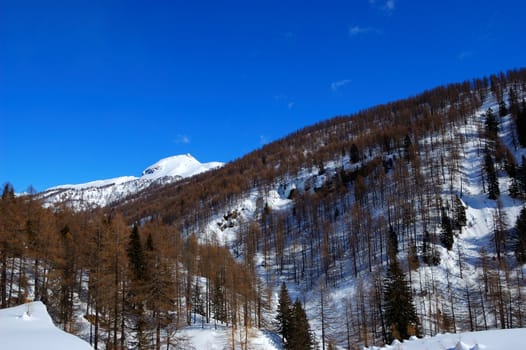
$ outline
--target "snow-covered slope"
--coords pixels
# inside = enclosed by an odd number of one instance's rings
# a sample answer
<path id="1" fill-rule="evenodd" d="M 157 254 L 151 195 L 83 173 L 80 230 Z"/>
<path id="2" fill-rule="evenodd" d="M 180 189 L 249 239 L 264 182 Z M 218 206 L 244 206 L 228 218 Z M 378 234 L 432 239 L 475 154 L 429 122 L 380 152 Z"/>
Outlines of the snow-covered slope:
<path id="1" fill-rule="evenodd" d="M 65 332 L 54 326 L 45 306 L 40 302 L 34 302 L 24 305 L 0 310 L 0 348 L 3 350 L 17 350 L 21 349 L 56 350 L 87 350 L 92 349 L 90 345 L 81 339 L 71 334 Z"/>
<path id="2" fill-rule="evenodd" d="M 494 330 L 453 334 L 440 334 L 433 337 L 429 337 L 421 339 L 414 338 L 401 343 L 396 341 L 392 344 L 384 347 L 371 347 L 370 350 L 416 350 L 420 349 L 433 350 L 479 350 L 483 349 L 488 350 L 507 349 L 512 350 L 519 349 L 523 349 L 525 345 L 526 335 L 526 328 L 517 328 L 519 329 Z"/>
<path id="3" fill-rule="evenodd" d="M 99 180 L 81 184 L 69 185 L 61 185 L 46 190 L 39 194 L 46 205 L 50 205 L 60 202 L 65 202 L 69 206 L 75 209 L 84 209 L 92 207 L 101 207 L 142 190 L 153 184 L 164 184 L 174 182 L 221 166 L 224 164 L 219 162 L 201 163 L 189 154 L 184 155 L 177 155 L 163 159 L 145 169 L 140 177 L 130 176 L 126 176 L 103 180 Z"/>
<path id="4" fill-rule="evenodd" d="M 482 275 L 481 260 L 481 249 L 494 253 L 494 223 L 499 203 L 489 199 L 482 182 L 483 157 L 485 144 L 480 139 L 488 109 L 498 112 L 499 106 L 494 96 L 490 94 L 482 106 L 461 124 L 451 128 L 442 134 L 440 141 L 446 144 L 451 140 L 463 140 L 459 155 L 458 174 L 452 182 L 444 181 L 439 190 L 445 202 L 458 194 L 466 210 L 467 224 L 456 237 L 451 251 L 439 244 L 434 246 L 440 256 L 440 265 L 434 266 L 422 263 L 419 269 L 412 272 L 412 289 L 415 293 L 415 305 L 420 316 L 424 335 L 436 334 L 435 320 L 426 313 L 440 303 L 457 317 L 456 331 L 469 329 L 464 322 L 468 319 L 468 309 L 466 301 L 466 290 L 480 292 Z M 273 212 L 288 211 L 294 203 L 289 198 L 292 189 L 303 193 L 308 188 L 321 188 L 342 166 L 346 171 L 358 166 L 350 163 L 348 159 L 324 163 L 324 171 L 321 175 L 317 168 L 304 169 L 291 177 L 282 177 L 269 186 L 266 193 L 255 191 L 248 193 L 235 204 L 225 209 L 225 215 L 213 217 L 200 238 L 206 241 L 211 238 L 229 247 L 236 253 L 236 238 L 242 223 L 257 219 L 258 212 L 266 204 Z M 371 273 L 367 270 L 359 271 L 359 279 L 349 273 L 351 264 L 348 253 L 341 260 L 341 278 L 325 292 L 324 309 L 331 319 L 325 330 L 326 337 L 333 340 L 342 348 L 346 345 L 349 331 L 345 323 L 351 307 L 359 298 L 358 290 L 364 285 L 370 288 Z M 521 329 L 503 333 L 496 331 L 445 335 L 388 346 L 383 349 L 506 349 L 523 349 L 525 330 Z M 273 262 L 278 261 L 272 252 L 266 255 L 260 254 L 256 256 L 258 269 L 261 278 L 267 281 L 277 290 L 282 281 L 286 281 L 292 299 L 298 298 L 304 302 L 311 326 L 319 341 L 322 335 L 322 323 L 320 313 L 320 287 L 306 284 L 302 281 L 294 281 L 288 276 L 294 276 L 296 266 L 291 263 L 283 264 L 282 270 Z M 506 227 L 512 228 L 525 202 L 509 196 L 510 177 L 503 169 L 499 169 L 500 204 L 505 214 Z M 518 160 L 526 155 L 526 149 L 515 146 L 513 141 L 514 125 L 512 118 L 509 114 L 501 117 L 498 136 Z M 473 315 L 474 329 L 483 329 L 483 322 L 487 322 L 490 328 L 497 327 L 496 314 Z M 282 253 L 286 262 L 295 262 L 295 252 L 300 249 L 297 240 L 288 243 Z M 514 267 L 511 280 L 521 280 L 526 270 L 526 265 Z M 422 281 L 442 292 L 428 293 L 423 286 Z M 377 266 L 375 273 L 383 274 L 384 266 Z M 427 164 L 421 168 L 424 173 L 433 166 Z M 440 222 L 438 221 L 434 232 L 440 232 Z M 403 252 L 399 257 L 405 261 L 408 257 Z M 378 210 L 371 213 L 372 217 L 382 213 Z M 440 153 L 431 154 L 436 159 L 440 159 Z M 422 139 L 422 147 L 431 141 Z M 447 169 L 443 169 L 444 178 L 448 178 Z M 360 343 L 357 336 L 350 341 Z M 509 258 L 513 262 L 512 252 L 508 251 Z M 418 227 L 419 233 L 424 231 L 422 227 Z M 489 259 L 497 260 L 494 254 Z"/>
<path id="5" fill-rule="evenodd" d="M 20 349 L 57 350 L 65 349 L 70 350 L 92 349 L 88 343 L 75 336 L 56 328 L 53 324 L 44 304 L 39 301 L 27 304 L 0 310 L 0 329 L 1 349 L 6 350 Z M 403 343 L 395 342 L 394 344 L 383 347 L 372 347 L 371 350 L 387 350 L 391 349 L 410 350 L 417 349 L 440 350 L 450 350 L 507 349 L 514 350 L 523 348 L 526 337 L 526 328 L 498 330 L 452 334 L 441 334 L 436 336 L 419 339 L 414 338 Z M 230 330 L 223 326 L 214 327 L 210 324 L 204 327 L 196 326 L 183 328 L 179 334 L 179 343 L 187 348 L 198 349 L 222 349 L 229 345 L 231 334 Z M 250 349 L 267 350 L 283 349 L 276 335 L 252 329 L 249 342 Z"/>

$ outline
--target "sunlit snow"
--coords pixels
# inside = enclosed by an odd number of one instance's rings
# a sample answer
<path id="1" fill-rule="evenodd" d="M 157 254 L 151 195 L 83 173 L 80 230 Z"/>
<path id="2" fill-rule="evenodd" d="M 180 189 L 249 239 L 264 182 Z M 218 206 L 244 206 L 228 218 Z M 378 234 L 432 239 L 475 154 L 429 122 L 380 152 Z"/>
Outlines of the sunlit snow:
<path id="1" fill-rule="evenodd" d="M 78 350 L 91 349 L 91 346 L 86 342 L 78 337 L 63 331 L 54 326 L 50 317 L 44 304 L 40 302 L 33 302 L 27 304 L 5 309 L 0 309 L 0 349 L 5 350 L 36 349 L 41 350 Z"/>

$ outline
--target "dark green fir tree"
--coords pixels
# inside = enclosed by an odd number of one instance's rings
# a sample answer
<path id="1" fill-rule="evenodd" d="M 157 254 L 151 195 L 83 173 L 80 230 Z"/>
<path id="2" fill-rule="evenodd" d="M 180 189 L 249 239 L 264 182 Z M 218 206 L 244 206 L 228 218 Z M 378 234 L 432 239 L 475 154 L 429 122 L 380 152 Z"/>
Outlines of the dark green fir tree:
<path id="1" fill-rule="evenodd" d="M 420 334 L 419 327 L 419 322 L 414 305 L 410 288 L 403 272 L 396 258 L 390 262 L 384 283 L 385 288 L 384 295 L 384 305 L 385 319 L 390 331 L 388 335 L 388 341 L 391 342 L 395 339 L 402 340 L 414 335 L 418 336 Z"/>
<path id="2" fill-rule="evenodd" d="M 281 285 L 279 296 L 277 314 L 276 318 L 278 326 L 278 333 L 281 334 L 282 338 L 284 342 L 288 340 L 290 335 L 291 330 L 290 323 L 292 316 L 292 304 L 289 295 L 288 290 L 284 282 Z"/>
<path id="3" fill-rule="evenodd" d="M 304 309 L 300 301 L 296 300 L 292 307 L 291 313 L 290 332 L 288 340 L 285 348 L 288 350 L 306 350 L 313 349 L 314 343 L 313 335 L 310 329 L 309 323 Z"/>
<path id="4" fill-rule="evenodd" d="M 517 239 L 516 240 L 514 252 L 516 258 L 518 262 L 522 264 L 526 263 L 526 208 L 523 208 L 520 213 L 517 219 L 515 227 L 516 235 Z"/>

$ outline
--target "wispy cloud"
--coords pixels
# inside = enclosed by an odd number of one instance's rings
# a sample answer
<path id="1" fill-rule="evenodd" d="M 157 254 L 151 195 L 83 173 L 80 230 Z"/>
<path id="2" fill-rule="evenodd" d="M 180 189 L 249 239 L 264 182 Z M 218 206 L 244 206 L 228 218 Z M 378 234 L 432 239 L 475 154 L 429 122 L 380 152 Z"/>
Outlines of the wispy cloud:
<path id="1" fill-rule="evenodd" d="M 189 137 L 186 135 L 182 134 L 178 134 L 174 140 L 175 143 L 178 144 L 189 144 L 191 142 Z"/>
<path id="2" fill-rule="evenodd" d="M 371 32 L 375 33 L 379 33 L 380 32 L 376 29 L 372 27 L 364 27 L 357 25 L 355 26 L 349 27 L 349 35 L 351 36 L 355 36 L 363 34 L 371 33 Z"/>
<path id="3" fill-rule="evenodd" d="M 475 52 L 466 50 L 461 52 L 457 55 L 457 58 L 462 61 L 468 59 L 474 55 L 474 53 Z"/>
<path id="4" fill-rule="evenodd" d="M 385 11 L 391 12 L 395 10 L 395 0 L 387 0 L 384 4 L 382 8 Z"/>
<path id="5" fill-rule="evenodd" d="M 387 13 L 391 13 L 395 10 L 396 6 L 396 1 L 394 0 L 380 0 L 382 1 L 374 0 L 369 0 L 369 5 L 372 7 L 377 8 Z"/>
<path id="6" fill-rule="evenodd" d="M 342 80 L 340 80 L 338 81 L 332 82 L 330 87 L 333 92 L 337 92 L 345 86 L 352 82 L 350 81 L 352 80 L 346 79 Z"/>
<path id="7" fill-rule="evenodd" d="M 280 105 L 286 105 L 288 110 L 292 110 L 295 105 L 295 102 L 293 101 L 291 97 L 288 96 L 283 94 L 279 94 L 274 96 L 274 100 Z"/>
<path id="8" fill-rule="evenodd" d="M 260 140 L 259 140 L 261 145 L 264 145 L 268 143 L 269 142 L 268 138 L 264 135 L 260 135 Z"/>

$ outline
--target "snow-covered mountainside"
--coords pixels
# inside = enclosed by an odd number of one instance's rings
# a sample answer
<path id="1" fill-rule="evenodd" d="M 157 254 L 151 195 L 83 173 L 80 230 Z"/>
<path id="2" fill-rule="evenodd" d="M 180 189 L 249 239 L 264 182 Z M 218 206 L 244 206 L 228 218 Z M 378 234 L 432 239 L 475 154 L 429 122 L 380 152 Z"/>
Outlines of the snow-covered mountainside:
<path id="1" fill-rule="evenodd" d="M 434 318 L 426 315 L 426 310 L 441 307 L 457 317 L 456 330 L 465 330 L 471 316 L 474 329 L 487 329 L 498 324 L 497 315 L 481 311 L 472 315 L 473 310 L 469 309 L 465 300 L 466 293 L 481 293 L 483 274 L 481 266 L 481 251 L 494 251 L 495 218 L 499 210 L 505 211 L 506 227 L 512 228 L 525 202 L 510 196 L 508 189 L 513 180 L 501 169 L 499 173 L 499 185 L 502 190 L 498 201 L 489 199 L 483 183 L 483 158 L 485 145 L 480 141 L 480 132 L 484 127 L 488 110 L 499 111 L 499 106 L 494 96 L 490 95 L 476 112 L 466 117 L 465 123 L 449 130 L 441 136 L 443 144 L 462 139 L 462 151 L 459 155 L 458 168 L 458 177 L 442 183 L 442 187 L 437 188 L 446 203 L 452 193 L 457 193 L 466 212 L 466 226 L 456 235 L 451 250 L 439 244 L 434 245 L 439 262 L 435 265 L 422 263 L 418 270 L 412 271 L 410 281 L 418 314 L 423 316 L 421 320 L 424 335 L 437 335 Z M 326 336 L 341 346 L 346 345 L 352 328 L 357 320 L 353 319 L 358 312 L 352 308 L 359 304 L 358 300 L 364 300 L 363 291 L 372 288 L 374 275 L 365 269 L 356 268 L 358 278 L 352 275 L 351 253 L 344 254 L 334 269 L 339 278 L 332 288 L 324 290 L 323 309 L 331 315 L 330 326 L 321 316 L 320 290 L 325 283 L 308 285 L 304 279 L 295 281 L 290 276 L 295 276 L 295 261 L 300 261 L 301 255 L 297 257 L 296 252 L 308 251 L 308 245 L 298 248 L 298 240 L 289 242 L 282 251 L 284 264 L 281 271 L 275 255 L 256 254 L 258 270 L 261 278 L 272 281 L 273 276 L 281 275 L 281 279 L 273 283 L 276 289 L 283 280 L 287 283 L 291 296 L 305 301 L 306 309 L 311 326 L 318 339 L 322 338 L 323 326 Z M 212 237 L 236 252 L 236 241 L 243 222 L 250 222 L 257 219 L 258 209 L 257 202 L 259 198 L 271 212 L 283 215 L 294 206 L 294 201 L 290 199 L 292 191 L 306 192 L 309 187 L 312 193 L 319 191 L 337 174 L 340 167 L 348 171 L 359 168 L 363 163 L 353 164 L 347 159 L 325 163 L 322 174 L 317 168 L 300 170 L 294 177 L 283 177 L 268 187 L 268 191 L 262 200 L 258 191 L 250 192 L 235 205 L 225 209 L 226 215 L 213 218 L 201 238 L 205 241 Z M 387 346 L 380 349 L 505 349 L 523 348 L 524 328 L 504 334 L 498 331 L 440 335 L 430 338 L 409 341 Z M 515 160 L 526 156 L 526 149 L 514 145 L 514 122 L 510 114 L 501 117 L 498 135 L 501 141 L 513 153 Z M 516 265 L 509 280 L 519 281 L 525 270 L 526 265 Z M 428 293 L 423 286 L 427 284 L 443 292 Z M 427 174 L 434 165 L 431 161 L 420 169 Z M 523 291 L 510 291 L 510 300 Z M 381 211 L 377 210 L 367 215 L 380 216 Z M 421 145 L 431 144 L 431 140 L 423 139 Z M 402 253 L 400 258 L 406 261 L 408 257 L 407 253 Z M 434 232 L 441 232 L 438 220 Z M 400 244 L 409 245 L 408 241 L 400 240 Z M 501 342 L 505 339 L 510 342 L 508 346 Z M 507 256 L 513 261 L 512 254 L 508 251 Z M 328 275 L 322 275 L 319 279 L 323 281 Z M 374 267 L 374 271 L 382 271 L 380 267 Z M 354 335 L 351 341 L 355 342 L 358 336 Z M 336 221 L 335 227 L 344 225 Z M 497 258 L 494 254 L 491 261 L 495 262 Z M 437 152 L 434 159 L 440 159 Z M 356 255 L 366 257 L 362 252 Z M 460 318 L 465 325 L 460 326 Z"/>
<path id="2" fill-rule="evenodd" d="M 224 163 L 218 162 L 201 163 L 189 154 L 184 155 L 178 155 L 162 159 L 156 163 L 146 168 L 140 177 L 130 176 L 125 176 L 103 180 L 99 180 L 81 184 L 71 185 L 62 185 L 50 188 L 39 194 L 46 206 L 61 202 L 67 203 L 67 205 L 77 210 L 86 209 L 92 207 L 102 207 L 142 190 L 153 184 L 164 184 L 171 183 L 222 166 Z"/>
<path id="3" fill-rule="evenodd" d="M 33 302 L 27 304 L 0 310 L 0 335 L 1 343 L 0 348 L 4 350 L 27 349 L 32 349 L 45 350 L 49 349 L 58 350 L 87 350 L 92 348 L 88 343 L 73 335 L 65 332 L 55 327 L 50 317 L 44 304 L 40 302 Z"/>

